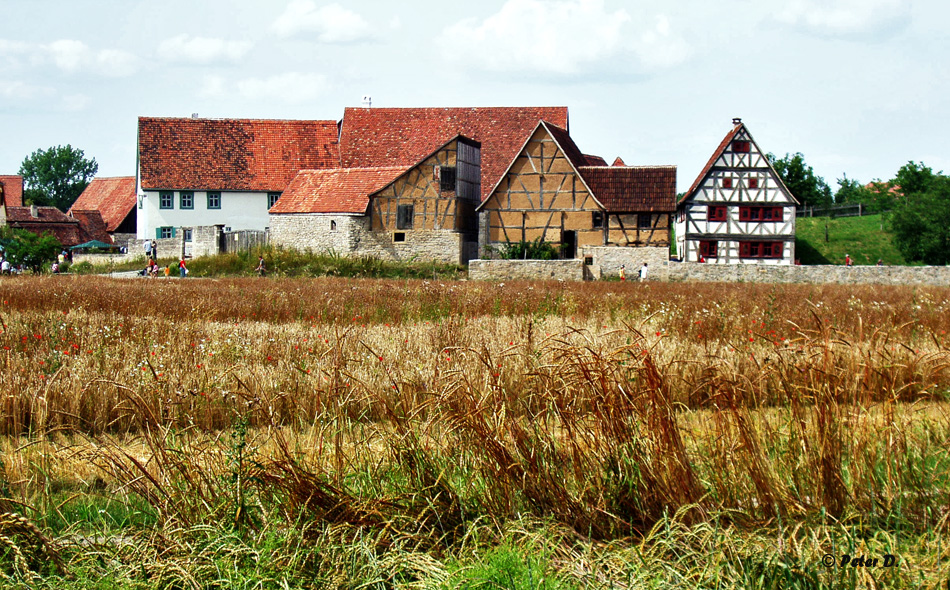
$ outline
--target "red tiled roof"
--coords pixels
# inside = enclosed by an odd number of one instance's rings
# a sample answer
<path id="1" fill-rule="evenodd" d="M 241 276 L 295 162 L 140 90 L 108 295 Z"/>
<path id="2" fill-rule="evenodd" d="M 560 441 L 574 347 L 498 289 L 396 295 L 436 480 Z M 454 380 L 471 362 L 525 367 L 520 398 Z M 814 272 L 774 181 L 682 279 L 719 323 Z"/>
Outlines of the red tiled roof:
<path id="1" fill-rule="evenodd" d="M 345 109 L 340 135 L 340 159 L 342 167 L 399 166 L 412 166 L 456 135 L 463 135 L 481 143 L 482 200 L 486 199 L 541 119 L 564 128 L 568 126 L 568 107 L 487 107 L 465 108 L 364 108 L 354 107 Z"/>
<path id="2" fill-rule="evenodd" d="M 600 156 L 584 154 L 583 156 L 585 161 L 585 166 L 607 166 L 606 160 Z"/>
<path id="3" fill-rule="evenodd" d="M 0 185 L 3 189 L 4 201 L 8 207 L 17 207 L 22 206 L 23 180 L 22 176 L 14 175 L 0 175 Z"/>
<path id="4" fill-rule="evenodd" d="M 569 134 L 567 130 L 556 125 L 544 122 L 543 126 L 547 129 L 559 146 L 564 154 L 576 168 L 589 165 L 587 158 L 580 150 Z"/>
<path id="5" fill-rule="evenodd" d="M 7 207 L 7 225 L 13 228 L 27 230 L 39 235 L 47 232 L 51 234 L 65 247 L 76 245 L 88 241 L 80 225 L 78 220 L 69 217 L 54 207 L 37 207 L 37 217 L 32 216 L 31 207 Z"/>
<path id="6" fill-rule="evenodd" d="M 74 207 L 70 210 L 69 215 L 78 221 L 81 228 L 85 236 L 84 242 L 95 240 L 107 243 L 114 243 L 112 237 L 108 232 L 106 228 L 106 224 L 98 210 L 78 210 Z"/>
<path id="7" fill-rule="evenodd" d="M 618 156 L 614 161 L 611 166 L 626 166 L 625 162 L 623 161 L 621 157 Z"/>
<path id="8" fill-rule="evenodd" d="M 374 168 L 344 168 L 313 170 L 301 170 L 288 186 L 277 202 L 270 210 L 270 214 L 291 213 L 349 213 L 362 214 L 366 212 L 371 194 L 383 188 L 408 169 L 407 167 L 378 167 Z"/>
<path id="9" fill-rule="evenodd" d="M 83 210 L 97 210 L 105 224 L 105 229 L 110 232 L 115 231 L 136 206 L 136 186 L 135 177 L 115 177 L 111 178 L 94 178 L 73 205 L 70 211 Z"/>
<path id="10" fill-rule="evenodd" d="M 676 166 L 603 166 L 591 167 L 579 167 L 580 173 L 597 199 L 610 212 L 673 212 L 676 207 Z"/>
<path id="11" fill-rule="evenodd" d="M 696 178 L 690 188 L 684 194 L 678 203 L 681 203 L 691 197 L 694 192 L 698 189 L 702 181 L 717 160 L 731 142 L 735 136 L 745 125 L 738 121 L 726 135 L 714 152 L 707 163 Z"/>
<path id="12" fill-rule="evenodd" d="M 161 118 L 139 117 L 139 132 L 140 181 L 143 189 L 194 189 L 260 191 L 283 191 L 300 169 L 334 168 L 339 166 L 338 125 L 333 121 Z"/>

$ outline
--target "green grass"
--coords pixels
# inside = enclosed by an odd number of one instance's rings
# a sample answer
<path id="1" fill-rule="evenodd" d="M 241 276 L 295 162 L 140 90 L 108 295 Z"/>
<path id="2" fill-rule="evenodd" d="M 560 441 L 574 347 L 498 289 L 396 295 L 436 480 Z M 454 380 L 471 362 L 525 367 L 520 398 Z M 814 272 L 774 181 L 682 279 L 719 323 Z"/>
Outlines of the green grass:
<path id="1" fill-rule="evenodd" d="M 855 265 L 875 265 L 880 258 L 885 265 L 907 265 L 908 263 L 894 245 L 891 234 L 886 230 L 886 220 L 883 230 L 881 215 L 870 215 L 859 217 L 828 218 L 820 217 L 797 219 L 796 244 L 796 256 L 804 265 L 815 265 L 830 264 L 843 265 L 846 253 L 851 255 Z M 824 241 L 826 221 L 828 229 L 828 242 Z"/>
<path id="2" fill-rule="evenodd" d="M 404 262 L 385 261 L 369 257 L 349 257 L 331 253 L 314 253 L 274 247 L 266 247 L 247 251 L 195 258 L 187 261 L 189 277 L 240 277 L 255 276 L 259 254 L 264 256 L 268 277 L 304 278 L 329 276 L 351 278 L 444 279 L 457 279 L 466 277 L 465 266 L 427 261 L 412 260 Z M 142 256 L 136 259 L 108 266 L 104 265 L 95 266 L 85 263 L 73 265 L 69 271 L 77 274 L 94 274 L 114 271 L 118 272 L 144 269 L 146 259 Z M 178 276 L 178 258 L 161 258 L 156 261 L 160 267 L 171 266 L 173 276 Z"/>

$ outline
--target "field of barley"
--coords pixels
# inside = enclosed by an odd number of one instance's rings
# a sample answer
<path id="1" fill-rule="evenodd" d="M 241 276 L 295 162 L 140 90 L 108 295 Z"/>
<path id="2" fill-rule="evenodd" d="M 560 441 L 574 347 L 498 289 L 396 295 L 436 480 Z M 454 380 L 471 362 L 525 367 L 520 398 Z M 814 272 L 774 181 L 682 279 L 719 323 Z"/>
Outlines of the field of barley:
<path id="1" fill-rule="evenodd" d="M 80 276 L 3 278 L 0 293 L 0 586 L 14 588 L 762 588 L 947 588 L 950 572 L 950 288 L 815 285 L 558 283 L 342 279 L 122 280 Z"/>

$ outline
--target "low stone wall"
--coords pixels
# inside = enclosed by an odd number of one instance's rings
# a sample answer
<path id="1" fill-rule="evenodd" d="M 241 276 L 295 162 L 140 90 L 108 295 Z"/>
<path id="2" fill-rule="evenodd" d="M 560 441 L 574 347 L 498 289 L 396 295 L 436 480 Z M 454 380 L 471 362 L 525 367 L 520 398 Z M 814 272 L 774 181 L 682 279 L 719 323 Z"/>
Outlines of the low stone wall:
<path id="1" fill-rule="evenodd" d="M 397 242 L 393 241 L 393 231 L 372 231 L 368 227 L 370 221 L 368 216 L 351 216 L 335 214 L 281 214 L 270 216 L 270 229 L 271 243 L 300 250 L 307 250 L 315 252 L 333 252 L 346 256 L 364 256 L 397 261 L 435 261 L 453 264 L 464 264 L 473 250 L 473 241 L 467 241 L 465 234 L 451 230 L 404 230 L 405 241 Z"/>
<path id="2" fill-rule="evenodd" d="M 669 260 L 669 247 L 630 247 L 588 246 L 582 248 L 582 257 L 591 258 L 593 267 L 599 267 L 601 277 L 618 277 L 621 265 L 625 266 L 627 280 L 638 277 L 638 272 L 645 261 L 648 265 L 650 278 L 665 280 L 665 269 Z M 598 277 L 598 273 L 594 272 L 594 278 Z"/>
<path id="3" fill-rule="evenodd" d="M 581 281 L 584 277 L 584 265 L 582 259 L 559 260 L 487 260 L 478 259 L 469 261 L 469 278 L 473 280 L 550 280 Z"/>
<path id="4" fill-rule="evenodd" d="M 877 284 L 950 286 L 950 267 L 868 266 L 857 266 L 847 267 L 840 265 L 805 266 L 747 265 L 715 265 L 696 263 L 672 263 L 666 267 L 666 281 L 787 283 L 800 283 L 821 284 L 826 283 L 849 284 Z M 658 273 L 650 277 L 659 280 L 664 280 Z"/>

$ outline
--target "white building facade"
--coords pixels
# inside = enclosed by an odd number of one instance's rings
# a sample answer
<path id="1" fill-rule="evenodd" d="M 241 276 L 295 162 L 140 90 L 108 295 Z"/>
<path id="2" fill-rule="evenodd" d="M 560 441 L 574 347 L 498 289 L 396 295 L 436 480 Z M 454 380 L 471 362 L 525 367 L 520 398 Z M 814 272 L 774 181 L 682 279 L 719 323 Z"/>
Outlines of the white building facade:
<path id="1" fill-rule="evenodd" d="M 161 239 L 177 237 L 178 228 L 185 226 L 190 227 L 218 225 L 225 225 L 225 231 L 250 230 L 265 230 L 269 221 L 268 210 L 280 197 L 281 192 L 222 191 L 200 190 L 144 190 L 139 186 L 138 195 L 137 239 Z"/>
<path id="2" fill-rule="evenodd" d="M 703 262 L 709 264 L 792 264 L 795 260 L 795 225 L 798 202 L 789 191 L 740 119 L 733 119 L 733 128 L 726 136 L 690 189 L 678 202 L 675 225 L 677 254 L 682 262 Z"/>

